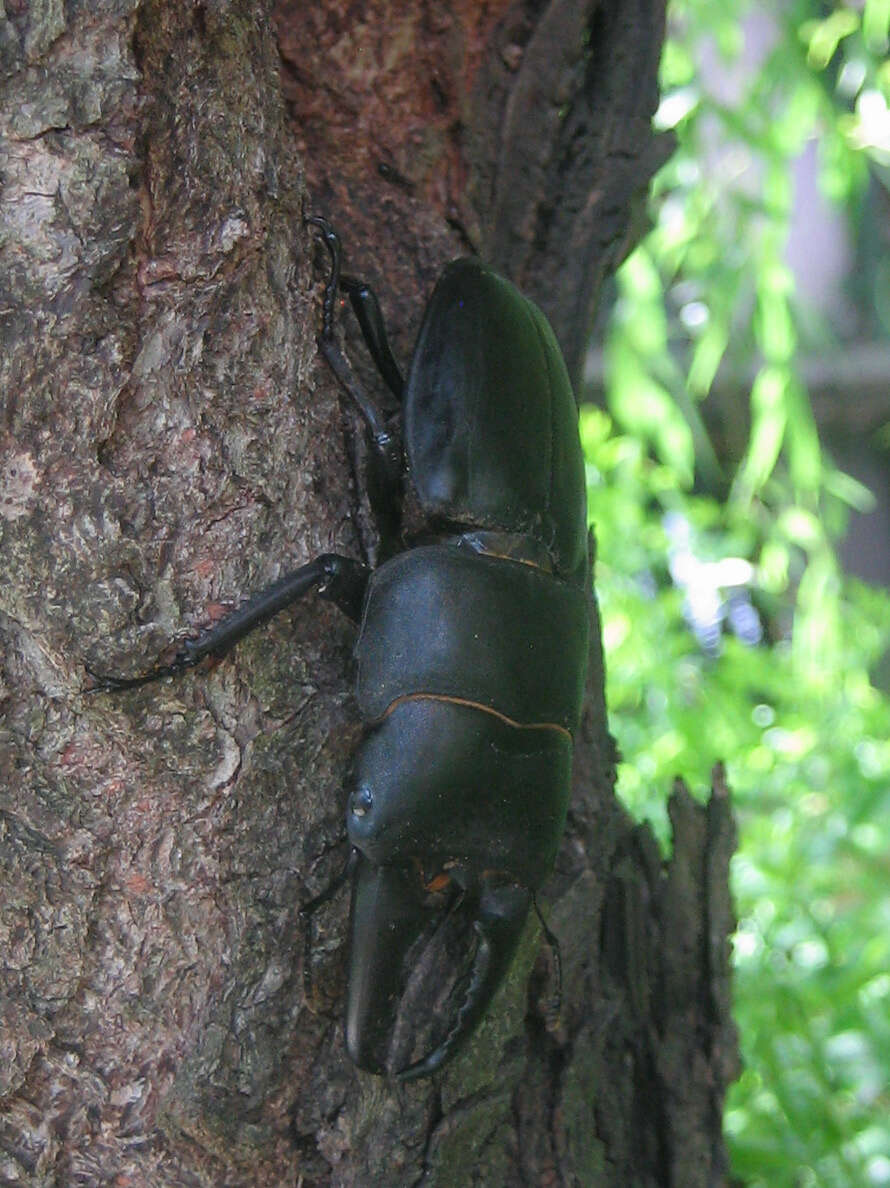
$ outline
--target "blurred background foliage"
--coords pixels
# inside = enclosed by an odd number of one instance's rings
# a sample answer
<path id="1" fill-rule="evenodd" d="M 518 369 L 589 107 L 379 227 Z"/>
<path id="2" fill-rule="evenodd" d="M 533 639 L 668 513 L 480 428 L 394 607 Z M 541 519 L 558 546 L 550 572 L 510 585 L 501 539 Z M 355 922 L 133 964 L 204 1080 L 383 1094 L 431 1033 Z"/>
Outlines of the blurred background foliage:
<path id="1" fill-rule="evenodd" d="M 635 815 L 650 818 L 668 846 L 664 793 L 679 772 L 704 796 L 713 762 L 725 759 L 741 831 L 733 878 L 739 925 L 735 940 L 735 993 L 744 1069 L 728 1100 L 725 1121 L 735 1179 L 749 1186 L 890 1185 L 890 705 L 887 652 L 890 635 L 890 593 L 856 580 L 838 559 L 848 519 L 877 514 L 889 491 L 871 490 L 838 467 L 813 410 L 807 375 L 890 341 L 890 202 L 890 0 L 827 4 L 812 0 L 671 0 L 657 125 L 676 136 L 677 150 L 657 180 L 651 205 L 652 230 L 621 268 L 601 354 L 593 353 L 582 430 L 588 462 L 590 514 L 598 538 L 597 585 L 603 617 L 611 727 L 622 753 L 618 792 Z M 866 430 L 890 472 L 890 368 L 884 406 Z M 807 268 L 845 243 L 836 293 Z M 855 385 L 842 391 L 828 420 L 836 425 L 859 407 Z M 822 202 L 837 220 L 820 239 L 805 218 Z M 879 529 L 865 534 L 875 554 L 890 555 L 890 540 Z M 800 161 L 814 161 L 812 192 L 801 187 Z"/>

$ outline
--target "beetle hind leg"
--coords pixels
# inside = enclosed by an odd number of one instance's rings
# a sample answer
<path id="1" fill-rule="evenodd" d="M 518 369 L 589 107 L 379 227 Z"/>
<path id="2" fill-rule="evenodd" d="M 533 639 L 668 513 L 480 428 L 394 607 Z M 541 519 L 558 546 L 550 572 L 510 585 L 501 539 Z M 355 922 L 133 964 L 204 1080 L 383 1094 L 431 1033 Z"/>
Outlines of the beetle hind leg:
<path id="1" fill-rule="evenodd" d="M 368 349 L 385 383 L 396 398 L 401 402 L 404 385 L 404 377 L 392 351 L 378 298 L 369 285 L 353 277 L 341 274 L 342 245 L 339 236 L 328 221 L 320 216 L 310 216 L 304 221 L 319 228 L 331 258 L 331 270 L 324 297 L 322 338 L 329 341 L 333 335 L 333 322 L 337 291 L 341 288 L 348 295 Z"/>
<path id="2" fill-rule="evenodd" d="M 367 347 L 387 387 L 401 403 L 405 383 L 404 378 L 392 351 L 378 298 L 368 284 L 353 277 L 342 276 L 340 283 L 342 290 L 347 293 Z"/>
<path id="3" fill-rule="evenodd" d="M 319 229 L 331 260 L 331 269 L 325 291 L 322 328 L 316 344 L 340 385 L 364 420 L 370 440 L 373 474 L 369 487 L 369 498 L 383 535 L 395 536 L 399 522 L 404 460 L 400 431 L 394 420 L 357 383 L 346 358 L 334 338 L 334 316 L 338 291 L 342 288 L 349 296 L 367 346 L 388 387 L 400 400 L 404 381 L 390 347 L 378 300 L 368 285 L 351 278 L 341 277 L 341 246 L 339 237 L 327 220 L 319 216 L 309 216 L 305 221 Z"/>

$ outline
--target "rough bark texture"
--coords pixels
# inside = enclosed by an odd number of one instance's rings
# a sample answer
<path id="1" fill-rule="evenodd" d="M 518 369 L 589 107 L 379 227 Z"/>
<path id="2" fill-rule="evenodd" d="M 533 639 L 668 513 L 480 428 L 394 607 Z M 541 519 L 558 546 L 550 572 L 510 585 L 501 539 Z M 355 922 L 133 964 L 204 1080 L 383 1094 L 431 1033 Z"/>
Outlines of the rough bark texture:
<path id="1" fill-rule="evenodd" d="M 316 919 L 311 949 L 314 995 L 305 1001 L 299 905 L 329 882 L 344 860 L 341 787 L 357 732 L 349 688 L 352 630 L 332 608 L 310 600 L 251 638 L 215 669 L 116 697 L 84 695 L 84 660 L 109 671 L 145 668 L 170 640 L 212 620 L 243 595 L 322 551 L 373 552 L 373 538 L 356 482 L 362 436 L 315 352 L 321 276 L 300 213 L 323 211 L 343 230 L 350 270 L 376 283 L 404 357 L 436 271 L 471 245 L 546 307 L 576 373 L 596 291 L 635 235 L 632 215 L 662 151 L 649 133 L 664 0 L 321 4 L 170 0 L 8 0 L 0 6 L 0 392 L 0 536 L 4 580 L 0 596 L 0 1184 L 19 1185 L 706 1185 L 722 1181 L 721 1100 L 736 1063 L 728 985 L 730 809 L 720 773 L 706 808 L 678 784 L 673 794 L 674 854 L 669 864 L 616 802 L 598 630 L 569 828 L 548 898 L 564 957 L 564 1008 L 560 1025 L 547 1027 L 550 982 L 534 926 L 486 1024 L 444 1076 L 399 1090 L 355 1071 L 344 1055 L 340 1023 L 346 903 L 343 895 Z"/>

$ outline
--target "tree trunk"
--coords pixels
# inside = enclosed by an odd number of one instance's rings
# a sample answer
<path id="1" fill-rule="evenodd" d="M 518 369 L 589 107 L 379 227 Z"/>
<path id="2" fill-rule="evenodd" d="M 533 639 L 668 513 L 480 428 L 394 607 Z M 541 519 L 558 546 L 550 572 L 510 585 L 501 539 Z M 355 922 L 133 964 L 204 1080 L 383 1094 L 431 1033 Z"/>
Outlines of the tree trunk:
<path id="1" fill-rule="evenodd" d="M 373 530 L 361 492 L 362 432 L 316 352 L 324 260 L 301 215 L 322 212 L 342 231 L 349 271 L 375 284 L 404 360 L 436 273 L 450 257 L 475 249 L 545 307 L 577 376 L 597 290 L 637 234 L 632 216 L 664 151 L 650 131 L 665 0 L 297 5 L 249 0 L 98 0 L 93 4 L 8 0 L 0 6 L 0 75 L 2 79 L 0 532 L 2 541 L 0 732 L 0 1184 L 19 1185 L 713 1185 L 725 1176 L 720 1111 L 736 1058 L 728 989 L 730 809 L 720 773 L 706 808 L 678 785 L 671 800 L 675 855 L 665 865 L 647 828 L 633 825 L 613 796 L 615 748 L 607 731 L 598 625 L 567 837 L 545 900 L 563 951 L 564 1003 L 560 1024 L 548 1023 L 549 965 L 531 924 L 508 982 L 468 1048 L 442 1076 L 399 1088 L 355 1070 L 344 1053 L 341 1024 L 347 895 L 317 914 L 308 946 L 297 909 L 333 879 L 345 860 L 342 787 L 358 729 L 349 687 L 353 629 L 329 606 L 311 598 L 251 637 L 217 667 L 120 695 L 85 695 L 85 662 L 105 671 L 141 671 L 177 639 L 320 551 L 374 556 Z M 351 327 L 346 348 L 359 370 L 364 356 Z M 303 957 L 312 962 L 311 1001 L 304 992 Z"/>

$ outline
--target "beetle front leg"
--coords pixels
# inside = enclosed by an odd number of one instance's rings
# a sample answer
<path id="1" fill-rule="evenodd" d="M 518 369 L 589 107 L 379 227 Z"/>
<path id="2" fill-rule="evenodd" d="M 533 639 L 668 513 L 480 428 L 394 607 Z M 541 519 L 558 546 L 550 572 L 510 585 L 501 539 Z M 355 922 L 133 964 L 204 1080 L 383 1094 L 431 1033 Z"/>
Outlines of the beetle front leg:
<path id="1" fill-rule="evenodd" d="M 94 683 L 87 691 L 91 693 L 122 690 L 139 687 L 169 676 L 175 676 L 193 667 L 207 657 L 221 658 L 249 633 L 314 589 L 323 597 L 334 602 L 355 624 L 360 621 L 366 586 L 371 572 L 369 568 L 351 559 L 335 554 L 324 554 L 308 564 L 284 576 L 238 608 L 212 628 L 185 642 L 169 664 L 157 666 L 146 673 L 130 678 L 98 673 L 86 668 Z"/>

